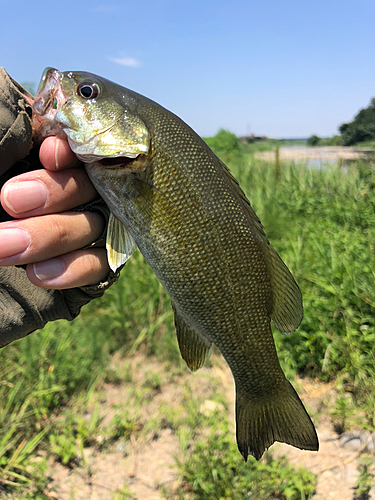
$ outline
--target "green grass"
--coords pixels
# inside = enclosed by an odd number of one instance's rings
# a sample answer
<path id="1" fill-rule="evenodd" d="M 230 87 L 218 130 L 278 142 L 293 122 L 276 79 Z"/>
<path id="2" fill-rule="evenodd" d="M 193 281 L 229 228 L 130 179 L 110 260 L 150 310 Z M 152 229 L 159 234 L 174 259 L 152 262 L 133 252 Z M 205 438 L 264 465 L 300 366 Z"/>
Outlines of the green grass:
<path id="1" fill-rule="evenodd" d="M 227 422 L 203 417 L 197 409 L 201 403 L 188 386 L 183 387 L 180 402 L 175 408 L 164 404 L 149 425 L 143 422 L 140 408 L 154 400 L 166 385 L 188 374 L 179 356 L 169 298 L 138 251 L 123 269 L 119 282 L 110 288 L 102 298 L 87 305 L 74 322 L 58 321 L 0 351 L 2 371 L 0 385 L 0 490 L 10 498 L 44 498 L 45 477 L 42 466 L 34 464 L 39 449 L 68 466 L 83 464 L 82 448 L 86 446 L 103 447 L 118 439 L 126 440 L 129 435 L 150 432 L 168 426 L 178 437 L 182 454 L 177 464 L 186 497 L 191 499 L 210 498 L 224 499 L 269 498 L 276 494 L 285 499 L 310 498 L 316 480 L 309 473 L 292 469 L 282 460 L 268 456 L 264 462 L 244 464 L 237 450 L 232 431 L 227 435 Z M 274 332 L 280 360 L 288 377 L 293 378 L 297 373 L 318 378 L 324 382 L 335 381 L 340 396 L 330 409 L 333 419 L 342 430 L 356 424 L 374 431 L 375 377 L 375 166 L 371 161 L 353 163 L 349 170 L 331 169 L 309 169 L 304 165 L 269 164 L 255 160 L 252 154 L 259 145 L 240 145 L 234 149 L 230 139 L 225 147 L 221 146 L 220 153 L 240 183 L 263 224 L 269 239 L 291 270 L 300 286 L 304 297 L 304 319 L 298 331 L 288 336 Z M 133 409 L 130 413 L 121 408 L 106 429 L 102 428 L 100 410 L 89 423 L 83 417 L 91 396 L 99 390 L 103 381 L 129 386 L 127 407 Z M 162 373 L 147 373 L 138 386 L 129 360 L 136 351 L 159 361 L 165 366 Z M 223 391 L 215 385 L 215 401 L 227 409 Z M 125 487 L 113 498 L 132 498 Z M 119 365 L 111 360 L 125 358 Z M 72 411 L 72 401 L 78 411 Z M 170 491 L 165 495 L 177 495 Z"/>
<path id="2" fill-rule="evenodd" d="M 361 456 L 361 460 L 359 468 L 359 476 L 357 481 L 355 491 L 356 489 L 355 500 L 368 500 L 371 498 L 370 493 L 373 483 L 374 476 L 373 465 L 373 461 L 370 456 Z"/>
<path id="3" fill-rule="evenodd" d="M 375 148 L 375 141 L 364 141 L 360 143 L 359 143 L 354 146 L 354 148 L 359 147 L 370 147 Z"/>
<path id="4" fill-rule="evenodd" d="M 209 437 L 203 441 L 198 441 L 184 461 L 178 461 L 177 463 L 182 482 L 178 492 L 165 492 L 167 499 L 192 500 L 244 500 L 248 499 L 267 500 L 273 498 L 277 498 L 281 500 L 308 500 L 315 491 L 316 477 L 310 472 L 290 466 L 285 458 L 274 458 L 271 453 L 267 453 L 263 462 L 256 462 L 252 460 L 247 463 L 243 462 L 238 455 L 238 451 L 233 441 L 233 436 L 221 423 L 221 427 L 211 427 Z"/>
<path id="5" fill-rule="evenodd" d="M 239 455 L 233 438 L 234 434 L 233 427 L 226 418 L 219 417 L 217 410 L 206 416 L 204 423 L 206 427 L 208 422 L 209 434 L 199 435 L 199 430 L 203 430 L 203 425 L 197 425 L 194 438 L 189 440 L 191 447 L 183 449 L 182 459 L 176 459 L 177 466 L 180 476 L 181 484 L 175 489 L 163 489 L 167 500 L 207 500 L 238 500 L 253 499 L 264 500 L 272 498 L 278 498 L 284 500 L 306 500 L 310 498 L 315 490 L 316 480 L 315 475 L 303 469 L 297 469 L 289 465 L 284 457 L 275 458 L 270 452 L 266 453 L 264 459 L 260 462 L 256 462 L 251 456 L 247 464 Z"/>

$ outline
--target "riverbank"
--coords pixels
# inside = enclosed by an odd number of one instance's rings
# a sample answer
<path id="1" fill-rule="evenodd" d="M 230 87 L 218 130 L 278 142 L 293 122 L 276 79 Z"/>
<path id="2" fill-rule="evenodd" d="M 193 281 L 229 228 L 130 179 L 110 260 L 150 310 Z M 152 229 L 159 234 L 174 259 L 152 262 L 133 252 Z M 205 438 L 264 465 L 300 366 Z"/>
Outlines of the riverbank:
<path id="1" fill-rule="evenodd" d="M 296 145 L 294 146 L 290 146 L 280 147 L 278 151 L 279 161 L 288 162 L 301 162 L 320 161 L 326 163 L 331 163 L 342 160 L 355 160 L 365 158 L 369 155 L 375 155 L 375 148 L 363 147 L 350 147 L 336 146 L 314 147 L 310 147 L 302 145 Z M 276 150 L 272 151 L 259 151 L 254 154 L 255 159 L 271 162 L 275 161 Z"/>

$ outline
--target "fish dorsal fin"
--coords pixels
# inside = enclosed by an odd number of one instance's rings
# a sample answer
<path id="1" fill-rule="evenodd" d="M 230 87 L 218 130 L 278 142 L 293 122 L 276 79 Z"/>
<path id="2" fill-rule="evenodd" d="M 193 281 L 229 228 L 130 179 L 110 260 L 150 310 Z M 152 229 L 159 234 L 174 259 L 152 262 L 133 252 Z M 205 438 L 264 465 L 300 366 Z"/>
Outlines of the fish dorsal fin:
<path id="1" fill-rule="evenodd" d="M 107 256 L 110 267 L 115 273 L 131 256 L 137 248 L 136 244 L 127 229 L 119 219 L 111 213 L 110 214 L 108 223 L 106 243 Z"/>
<path id="2" fill-rule="evenodd" d="M 272 308 L 270 316 L 276 327 L 282 332 L 287 333 L 291 333 L 298 327 L 302 320 L 303 314 L 302 296 L 298 286 L 289 270 L 272 246 L 268 243 L 268 253 L 270 258 L 271 270 L 270 274 L 272 294 Z"/>
<path id="3" fill-rule="evenodd" d="M 265 233 L 263 225 L 251 206 L 249 201 L 239 185 L 239 184 L 235 177 L 231 173 L 227 166 L 218 158 L 219 163 L 223 171 L 229 180 L 236 193 L 239 197 L 243 203 L 248 212 L 252 218 L 254 222 L 255 226 L 263 237 L 267 239 Z"/>
<path id="4" fill-rule="evenodd" d="M 212 342 L 197 332 L 184 321 L 172 301 L 172 307 L 174 312 L 174 316 L 177 336 L 180 350 L 182 358 L 183 358 L 190 370 L 195 371 L 202 367 L 209 358 L 212 350 Z"/>
<path id="5" fill-rule="evenodd" d="M 255 227 L 264 242 L 264 247 L 269 264 L 272 294 L 272 306 L 270 316 L 276 327 L 281 331 L 287 333 L 293 332 L 299 325 L 303 316 L 302 298 L 300 290 L 289 270 L 267 239 L 264 229 L 262 225 L 237 181 L 223 162 L 219 160 L 220 164 L 236 193 L 242 201 L 245 208 L 252 219 Z"/>

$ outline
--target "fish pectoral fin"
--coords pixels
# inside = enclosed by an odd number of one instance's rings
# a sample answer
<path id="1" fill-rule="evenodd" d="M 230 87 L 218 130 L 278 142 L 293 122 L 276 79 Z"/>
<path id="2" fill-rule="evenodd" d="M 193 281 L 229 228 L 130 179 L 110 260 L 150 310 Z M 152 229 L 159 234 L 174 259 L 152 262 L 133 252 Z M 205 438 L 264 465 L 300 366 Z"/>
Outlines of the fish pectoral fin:
<path id="1" fill-rule="evenodd" d="M 270 258 L 271 270 L 270 274 L 272 293 L 272 308 L 270 316 L 276 327 L 282 332 L 287 333 L 291 333 L 298 327 L 301 322 L 303 315 L 302 295 L 298 286 L 289 270 L 272 246 L 268 243 L 268 254 Z"/>
<path id="2" fill-rule="evenodd" d="M 195 371 L 202 367 L 209 358 L 212 350 L 212 342 L 189 326 L 177 311 L 175 306 L 172 302 L 172 307 L 174 312 L 174 316 L 177 336 L 180 350 L 182 358 L 183 358 L 190 370 Z"/>
<path id="3" fill-rule="evenodd" d="M 122 222 L 117 217 L 110 213 L 108 224 L 106 242 L 107 256 L 109 265 L 113 272 L 116 272 L 131 256 L 137 248 L 136 244 L 129 232 Z"/>
<path id="4" fill-rule="evenodd" d="M 276 441 L 283 442 L 304 450 L 318 451 L 319 447 L 318 437 L 314 425 L 292 385 L 285 379 L 286 385 L 275 394 L 271 394 L 258 399 L 252 399 L 241 393 L 236 389 L 236 426 L 237 444 L 240 452 L 246 461 L 249 453 L 259 460 L 265 451 Z"/>

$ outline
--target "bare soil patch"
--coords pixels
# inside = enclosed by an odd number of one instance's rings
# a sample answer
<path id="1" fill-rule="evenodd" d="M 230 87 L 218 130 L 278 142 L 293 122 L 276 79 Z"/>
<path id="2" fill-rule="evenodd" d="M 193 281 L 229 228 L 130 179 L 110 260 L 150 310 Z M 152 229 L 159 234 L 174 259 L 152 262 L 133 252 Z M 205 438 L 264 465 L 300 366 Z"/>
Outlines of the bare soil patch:
<path id="1" fill-rule="evenodd" d="M 162 500 L 161 485 L 168 485 L 178 488 L 179 484 L 174 457 L 181 456 L 179 440 L 175 431 L 170 428 L 161 428 L 153 432 L 147 433 L 138 438 L 131 438 L 127 443 L 116 442 L 103 452 L 91 447 L 84 450 L 84 463 L 72 469 L 63 466 L 50 458 L 48 474 L 51 478 L 49 493 L 51 498 L 62 500 L 102 500 L 111 498 L 111 494 L 127 485 L 136 499 L 143 500 Z M 320 451 L 316 453 L 299 450 L 284 444 L 276 443 L 271 449 L 274 453 L 287 455 L 289 461 L 297 467 L 304 467 L 318 475 L 318 484 L 313 500 L 327 500 L 331 499 L 352 500 L 355 496 L 355 486 L 358 476 L 358 466 L 361 449 L 342 448 L 339 437 L 333 429 L 329 416 L 321 412 L 322 404 L 334 396 L 334 389 L 328 384 L 323 384 L 309 380 L 298 380 L 295 385 L 306 406 L 315 419 L 320 442 Z M 205 367 L 194 375 L 187 371 L 166 383 L 142 406 L 144 420 L 153 419 L 162 404 L 177 406 L 181 403 L 184 384 L 188 383 L 196 395 L 202 399 L 201 412 L 207 411 L 210 407 L 209 393 L 213 386 L 220 386 L 229 401 L 230 418 L 234 421 L 234 390 L 233 379 L 229 369 L 222 359 L 214 357 L 212 369 Z M 103 423 L 108 422 L 120 405 L 125 405 L 129 396 L 129 383 L 119 385 L 105 384 L 101 389 L 101 414 L 105 416 Z M 132 384 L 143 386 L 144 372 L 141 367 L 165 375 L 163 364 L 150 359 L 137 357 L 131 360 L 135 376 Z"/>

